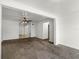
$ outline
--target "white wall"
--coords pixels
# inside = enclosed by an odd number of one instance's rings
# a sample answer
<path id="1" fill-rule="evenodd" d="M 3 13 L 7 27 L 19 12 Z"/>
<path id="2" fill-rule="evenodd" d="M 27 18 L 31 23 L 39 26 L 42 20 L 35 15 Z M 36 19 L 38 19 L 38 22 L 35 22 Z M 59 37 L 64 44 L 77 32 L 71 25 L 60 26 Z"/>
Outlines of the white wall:
<path id="1" fill-rule="evenodd" d="M 1 31 L 0 36 L 0 59 L 1 59 L 1 45 L 2 37 L 1 39 L 2 34 L 1 36 L 2 30 L 1 32 L 2 27 L 1 29 L 2 21 L 2 7 L 0 3 L 0 33 Z"/>
<path id="2" fill-rule="evenodd" d="M 19 38 L 19 23 L 13 20 L 9 20 L 3 19 L 2 22 L 2 40 L 15 39 Z"/>
<path id="3" fill-rule="evenodd" d="M 56 31 L 57 37 L 56 41 L 57 39 L 58 44 L 62 44 L 73 48 L 79 49 L 79 0 L 67 0 L 63 3 L 61 3 L 61 12 L 60 19 L 56 20 L 57 24 L 56 22 L 56 26 L 57 30 L 56 28 L 57 33 Z M 58 41 L 59 41 L 60 42 L 58 42 Z"/>
<path id="4" fill-rule="evenodd" d="M 1 31 L 1 25 L 2 25 L 2 7 L 0 3 L 0 31 Z M 1 40 L 1 34 L 0 34 L 0 40 Z M 2 32 L 1 32 L 2 33 Z"/>
<path id="5" fill-rule="evenodd" d="M 36 37 L 42 39 L 43 39 L 43 23 L 48 22 L 46 21 L 40 20 L 42 21 L 39 21 L 37 22 L 35 28 L 36 26 Z"/>
<path id="6" fill-rule="evenodd" d="M 43 39 L 48 39 L 48 33 L 49 35 L 48 31 L 48 28 L 49 22 L 45 22 L 44 24 L 43 22 Z"/>
<path id="7" fill-rule="evenodd" d="M 48 18 L 45 19 L 38 22 L 37 21 L 35 26 L 36 30 L 36 37 L 39 38 L 43 39 L 47 39 L 48 35 L 49 34 L 45 32 L 47 32 L 47 29 L 46 28 L 48 27 L 44 27 L 46 26 L 48 25 L 44 25 L 44 26 L 43 28 L 43 25 L 44 23 L 49 22 L 49 27 L 50 25 L 49 32 L 50 30 L 49 35 L 49 41 L 54 42 L 54 19 Z"/>
<path id="8" fill-rule="evenodd" d="M 35 22 L 32 22 L 31 25 L 31 37 L 36 37 L 35 25 Z"/>
<path id="9" fill-rule="evenodd" d="M 38 38 L 42 38 L 43 27 L 43 23 L 41 22 L 36 22 L 35 25 L 35 32 L 36 30 L 35 34 L 36 32 L 36 37 Z"/>
<path id="10" fill-rule="evenodd" d="M 56 43 L 55 42 L 54 38 L 55 39 L 54 27 L 55 29 L 54 24 L 54 19 L 52 18 L 53 19 L 49 18 L 49 27 L 50 25 L 49 30 L 49 34 L 50 32 L 49 37 L 49 41 Z"/>

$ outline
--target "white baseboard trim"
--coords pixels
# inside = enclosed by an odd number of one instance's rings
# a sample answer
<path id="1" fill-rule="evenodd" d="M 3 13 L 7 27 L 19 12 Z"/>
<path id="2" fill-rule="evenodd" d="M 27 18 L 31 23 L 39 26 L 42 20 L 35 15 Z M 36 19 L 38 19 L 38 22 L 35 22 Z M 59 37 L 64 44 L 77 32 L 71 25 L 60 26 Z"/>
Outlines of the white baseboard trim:
<path id="1" fill-rule="evenodd" d="M 79 50 L 79 48 L 76 48 L 65 44 L 61 43 L 57 45 L 61 45 L 74 49 Z"/>

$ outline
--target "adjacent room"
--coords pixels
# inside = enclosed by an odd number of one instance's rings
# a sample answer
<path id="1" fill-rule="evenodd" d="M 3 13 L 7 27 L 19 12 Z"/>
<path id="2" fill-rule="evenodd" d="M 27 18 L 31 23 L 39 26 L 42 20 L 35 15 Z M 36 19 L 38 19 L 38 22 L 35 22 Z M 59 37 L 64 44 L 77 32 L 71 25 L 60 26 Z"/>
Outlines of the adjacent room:
<path id="1" fill-rule="evenodd" d="M 6 6 L 4 6 L 2 7 L 2 57 L 4 59 L 8 58 L 9 59 L 10 58 L 11 59 L 13 55 L 17 53 L 13 53 L 11 51 L 17 51 L 18 48 L 17 48 L 18 47 L 17 44 L 19 45 L 19 48 L 21 48 L 20 50 L 23 49 L 24 50 L 24 53 L 26 51 L 27 53 L 28 49 L 24 49 L 25 47 L 23 47 L 26 44 L 26 45 L 30 45 L 29 47 L 26 48 L 34 48 L 34 49 L 31 49 L 34 50 L 35 48 L 34 47 L 35 47 L 35 45 L 37 45 L 36 49 L 39 50 L 37 49 L 38 47 L 43 47 L 43 46 L 46 47 L 44 44 L 49 45 L 50 44 L 53 45 L 54 44 L 54 18 L 45 17 L 46 16 L 38 15 L 38 14 L 35 14 L 27 11 L 23 11 L 23 10 L 15 9 L 16 8 L 6 7 Z M 11 56 L 8 56 L 6 52 L 8 52 L 9 55 L 11 55 Z M 26 58 L 33 58 L 33 57 L 30 57 L 28 56 Z M 14 50 L 12 46 L 14 46 Z M 11 49 L 8 51 L 7 49 Z M 43 49 L 43 48 L 40 48 L 40 49 Z M 37 51 L 37 53 L 40 53 Z M 18 58 L 18 57 L 15 57 L 15 58 Z M 7 46 L 6 44 L 8 44 Z M 33 45 L 32 47 L 31 45 Z M 22 49 L 21 47 L 23 47 Z M 10 54 L 9 52 L 11 52 Z M 18 52 L 19 54 L 20 52 Z M 36 58 L 36 56 L 34 58 Z M 36 54 L 33 54 L 36 55 Z M 25 43 L 25 42 L 27 42 Z M 16 43 L 18 43 L 16 44 Z M 10 50 L 12 50 L 10 51 Z M 33 51 L 31 53 L 32 53 Z M 45 50 L 46 50 L 46 49 Z M 31 51 L 31 50 L 30 50 Z M 42 50 L 41 50 L 42 51 Z M 5 52 L 4 52 L 5 51 Z M 23 52 L 22 52 L 23 53 Z M 34 52 L 35 53 L 35 52 Z M 47 53 L 48 54 L 48 53 Z M 25 55 L 26 56 L 26 55 Z M 30 55 L 31 56 L 31 55 Z M 20 58 L 21 58 L 21 57 Z M 44 57 L 43 58 L 44 58 Z M 46 57 L 45 58 L 46 58 Z"/>
<path id="2" fill-rule="evenodd" d="M 12 8 L 3 6 L 2 9 L 2 38 L 3 42 L 4 40 L 19 39 L 30 38 L 34 38 L 43 39 L 44 40 L 45 39 L 49 41 L 54 43 L 54 18 L 50 18 L 36 14 L 29 12 L 25 11 Z"/>

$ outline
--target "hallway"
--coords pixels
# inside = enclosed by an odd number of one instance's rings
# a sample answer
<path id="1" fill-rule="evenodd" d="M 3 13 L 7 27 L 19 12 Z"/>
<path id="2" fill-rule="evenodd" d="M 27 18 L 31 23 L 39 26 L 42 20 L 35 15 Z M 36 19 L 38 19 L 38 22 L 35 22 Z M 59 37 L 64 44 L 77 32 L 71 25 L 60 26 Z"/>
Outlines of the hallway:
<path id="1" fill-rule="evenodd" d="M 78 55 L 75 54 L 79 52 L 79 51 L 77 51 L 71 48 L 65 47 L 61 45 L 55 46 L 47 41 L 48 40 L 40 40 L 36 38 L 31 38 L 27 39 L 22 39 L 14 40 L 4 41 L 2 44 L 2 59 L 78 59 L 79 57 Z"/>

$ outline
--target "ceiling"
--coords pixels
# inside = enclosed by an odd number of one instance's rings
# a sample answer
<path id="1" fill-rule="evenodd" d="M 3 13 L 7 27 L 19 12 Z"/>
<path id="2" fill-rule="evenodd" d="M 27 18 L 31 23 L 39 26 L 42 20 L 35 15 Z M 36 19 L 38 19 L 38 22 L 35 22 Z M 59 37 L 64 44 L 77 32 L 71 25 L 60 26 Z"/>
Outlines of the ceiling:
<path id="1" fill-rule="evenodd" d="M 59 16 L 61 9 L 61 7 L 60 6 L 63 1 L 67 1 L 65 0 L 13 0 L 11 1 L 15 1 L 25 5 L 26 6 L 28 6 L 41 11 L 47 13 L 45 14 L 50 14 L 54 16 L 55 14 L 55 16 Z M 3 18 L 7 19 L 11 19 L 16 20 L 20 19 L 21 15 L 22 17 L 23 11 L 22 10 L 18 10 L 16 9 L 3 7 Z M 25 13 L 29 16 L 31 20 L 38 21 L 46 18 L 46 17 L 36 14 L 28 12 Z M 39 12 L 38 11 L 38 13 L 39 13 Z"/>
<path id="2" fill-rule="evenodd" d="M 55 15 L 59 13 L 61 8 L 60 6 L 61 2 L 65 1 L 63 0 L 16 0 L 16 1 L 24 4 L 32 7 L 38 10 L 44 11 L 44 12 L 52 14 L 56 14 Z"/>
<path id="3" fill-rule="evenodd" d="M 12 7 L 23 10 L 27 10 L 27 11 L 31 12 L 42 15 L 52 18 L 59 18 L 63 13 L 67 13 L 65 12 L 64 11 L 68 10 L 69 11 L 70 10 L 71 12 L 71 9 L 76 9 L 70 6 L 73 5 L 72 1 L 74 2 L 75 0 L 0 0 L 0 2 L 3 6 L 4 5 Z"/>
<path id="4" fill-rule="evenodd" d="M 22 16 L 24 11 L 12 8 L 8 7 L 2 7 L 2 18 L 6 20 L 14 20 L 15 21 L 22 20 Z M 45 19 L 46 17 L 36 14 L 25 11 L 27 12 L 25 12 L 26 16 L 27 16 L 31 19 L 29 20 L 38 21 Z"/>

